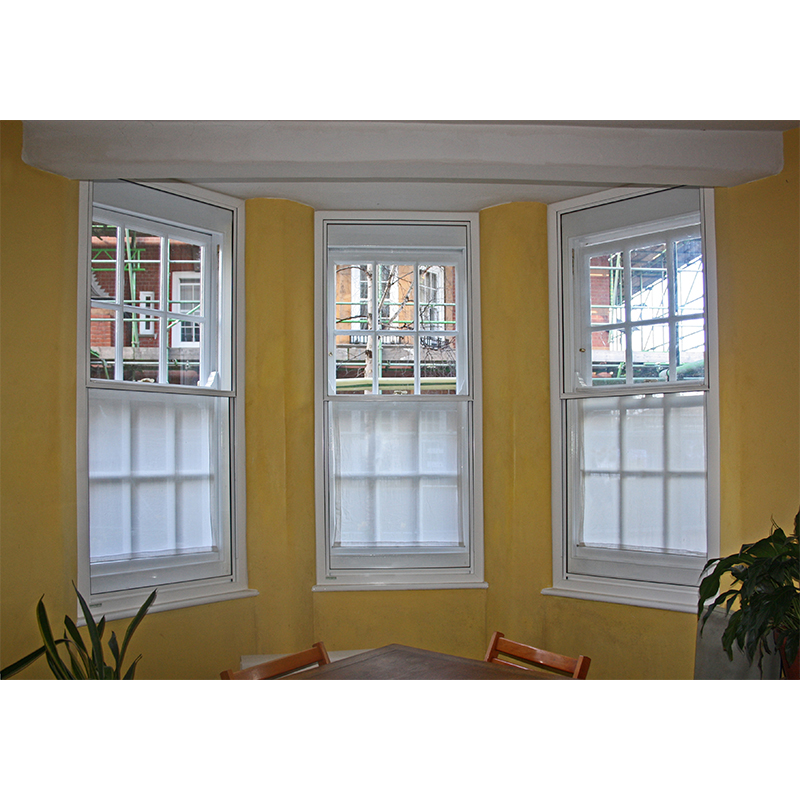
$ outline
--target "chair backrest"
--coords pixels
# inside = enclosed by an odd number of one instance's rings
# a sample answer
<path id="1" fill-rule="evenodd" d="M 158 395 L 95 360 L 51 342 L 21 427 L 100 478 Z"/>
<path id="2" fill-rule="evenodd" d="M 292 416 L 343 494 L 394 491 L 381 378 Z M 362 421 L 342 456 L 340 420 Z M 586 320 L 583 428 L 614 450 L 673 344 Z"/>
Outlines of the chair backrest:
<path id="1" fill-rule="evenodd" d="M 525 665 L 499 658 L 499 654 L 509 656 L 531 665 L 569 676 L 574 679 L 585 679 L 588 672 L 591 661 L 590 657 L 582 656 L 575 658 L 561 655 L 520 643 L 504 638 L 504 634 L 500 632 L 495 632 L 491 640 L 484 661 L 504 664 L 524 669 L 529 669 Z"/>
<path id="2" fill-rule="evenodd" d="M 220 679 L 233 680 L 259 680 L 277 678 L 313 664 L 322 665 L 331 663 L 329 656 L 323 643 L 318 641 L 310 649 L 278 658 L 249 668 L 238 671 L 226 670 L 220 674 Z"/>

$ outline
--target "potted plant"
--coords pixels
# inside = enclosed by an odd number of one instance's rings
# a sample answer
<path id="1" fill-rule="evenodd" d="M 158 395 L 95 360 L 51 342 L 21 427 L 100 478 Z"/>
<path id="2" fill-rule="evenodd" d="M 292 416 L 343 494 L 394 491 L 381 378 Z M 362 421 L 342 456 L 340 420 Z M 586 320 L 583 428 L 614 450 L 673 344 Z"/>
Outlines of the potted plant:
<path id="1" fill-rule="evenodd" d="M 799 511 L 794 522 L 794 535 L 787 535 L 773 520 L 771 534 L 755 543 L 743 545 L 738 553 L 708 561 L 703 570 L 699 591 L 698 615 L 702 629 L 715 608 L 724 604 L 728 620 L 722 639 L 723 647 L 732 661 L 734 643 L 752 663 L 756 653 L 760 670 L 764 652 L 772 653 L 771 647 L 777 647 L 781 655 L 783 673 L 788 678 L 798 679 L 798 646 L 800 639 L 800 586 L 798 530 L 800 515 Z M 731 587 L 719 594 L 720 583 L 724 575 L 733 580 Z M 738 600 L 738 608 L 732 610 Z"/>
<path id="2" fill-rule="evenodd" d="M 85 619 L 90 648 L 87 648 L 75 623 L 68 615 L 64 619 L 64 638 L 54 639 L 42 596 L 37 604 L 36 615 L 43 646 L 0 671 L 0 679 L 8 678 L 30 665 L 44 654 L 49 666 L 56 678 L 64 680 L 85 679 L 133 679 L 141 654 L 136 658 L 123 676 L 122 669 L 126 651 L 134 632 L 155 600 L 156 590 L 152 592 L 129 624 L 120 647 L 113 631 L 108 642 L 108 647 L 114 659 L 114 666 L 106 664 L 102 641 L 105 630 L 105 616 L 96 623 L 87 604 L 73 583 Z M 58 649 L 61 644 L 66 648 L 67 659 L 63 659 Z"/>

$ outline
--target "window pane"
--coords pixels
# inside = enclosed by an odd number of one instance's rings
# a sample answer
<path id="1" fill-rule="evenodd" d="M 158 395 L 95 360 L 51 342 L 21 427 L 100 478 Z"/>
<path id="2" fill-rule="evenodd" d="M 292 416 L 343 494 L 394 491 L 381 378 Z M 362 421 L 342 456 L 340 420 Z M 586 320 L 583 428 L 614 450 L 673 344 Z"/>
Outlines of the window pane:
<path id="1" fill-rule="evenodd" d="M 617 473 L 586 474 L 583 486 L 583 522 L 579 539 L 579 544 L 598 547 L 618 547 L 620 543 L 620 477 Z"/>
<path id="2" fill-rule="evenodd" d="M 114 301 L 116 297 L 116 273 L 118 230 L 116 226 L 95 222 L 92 226 L 91 267 L 91 299 L 97 299 Z"/>
<path id="3" fill-rule="evenodd" d="M 664 481 L 660 476 L 633 475 L 625 475 L 621 481 L 622 503 L 620 549 L 644 549 L 659 552 L 668 552 L 669 544 L 665 529 L 664 512 L 665 508 Z"/>
<path id="4" fill-rule="evenodd" d="M 171 312 L 191 317 L 184 320 L 179 324 L 170 325 L 171 339 L 171 346 L 176 347 L 187 345 L 192 346 L 198 346 L 200 342 L 200 324 L 199 320 L 202 316 L 202 292 L 201 275 L 193 272 L 182 271 L 172 275 L 171 288 L 172 293 L 170 305 Z M 190 318 L 198 318 L 197 322 Z"/>
<path id="5" fill-rule="evenodd" d="M 373 388 L 374 338 L 373 334 L 354 337 L 337 337 L 336 356 L 336 380 L 335 390 L 337 394 L 358 394 L 371 393 Z"/>
<path id="6" fill-rule="evenodd" d="M 706 441 L 705 408 L 702 394 L 687 394 L 670 397 L 669 422 L 666 431 L 666 445 L 668 449 L 667 467 L 671 472 L 697 475 L 704 474 L 706 467 L 705 439 Z"/>
<path id="7" fill-rule="evenodd" d="M 414 338 L 407 336 L 385 336 L 381 335 L 377 337 L 378 351 L 378 359 L 380 366 L 380 374 L 379 393 L 384 394 L 414 394 L 414 369 L 415 365 L 414 348 Z"/>
<path id="8" fill-rule="evenodd" d="M 631 264 L 631 320 L 636 321 L 664 318 L 669 314 L 669 291 L 666 258 L 666 245 L 663 243 L 632 250 L 630 254 Z"/>
<path id="9" fill-rule="evenodd" d="M 335 317 L 337 329 L 344 329 L 361 330 L 371 328 L 372 311 L 371 306 L 371 289 L 373 269 L 372 264 L 348 265 L 340 265 L 336 264 L 335 300 Z"/>
<path id="10" fill-rule="evenodd" d="M 379 328 L 383 330 L 409 330 L 414 328 L 414 265 L 381 264 L 377 267 L 380 277 L 377 300 Z"/>
<path id="11" fill-rule="evenodd" d="M 93 307 L 91 311 L 90 324 L 90 378 L 113 380 L 115 376 L 115 351 L 116 315 L 114 311 Z"/>
<path id="12" fill-rule="evenodd" d="M 677 323 L 677 380 L 702 380 L 705 375 L 705 322 L 701 319 L 681 321 Z"/>
<path id="13" fill-rule="evenodd" d="M 457 389 L 456 380 L 457 376 L 456 359 L 456 336 L 421 336 L 420 341 L 420 370 L 421 382 L 420 393 L 425 394 L 455 394 Z"/>
<path id="14" fill-rule="evenodd" d="M 633 383 L 649 382 L 668 379 L 670 359 L 670 325 L 664 324 L 640 325 L 631 329 L 631 342 L 633 362 Z"/>
<path id="15" fill-rule="evenodd" d="M 456 324 L 456 271 L 454 266 L 428 265 L 420 265 L 418 279 L 419 287 L 419 328 L 423 330 L 443 330 L 454 331 Z"/>
<path id="16" fill-rule="evenodd" d="M 199 275 L 202 271 L 202 248 L 198 245 L 185 242 L 175 239 L 169 239 L 169 265 L 170 275 L 179 272 L 193 272 Z"/>
<path id="17" fill-rule="evenodd" d="M 133 342 L 139 342 L 138 331 L 140 324 L 138 316 L 126 310 L 123 326 L 123 381 L 157 383 L 159 379 L 159 351 L 157 346 L 145 347 L 138 343 L 134 345 Z M 159 331 L 159 325 L 157 321 L 154 325 L 154 331 Z"/>
<path id="18" fill-rule="evenodd" d="M 706 483 L 704 475 L 687 475 L 675 476 L 668 482 L 668 550 L 701 555 L 706 553 L 706 512 L 705 505 Z"/>
<path id="19" fill-rule="evenodd" d="M 124 300 L 128 302 L 138 300 L 140 290 L 144 289 L 158 292 L 160 281 L 161 245 L 162 241 L 160 237 L 130 230 L 126 230 L 123 245 L 123 273 Z"/>
<path id="20" fill-rule="evenodd" d="M 420 481 L 420 527 L 432 541 L 439 541 L 444 546 L 463 546 L 462 528 L 459 524 L 459 502 L 458 481 L 453 478 L 444 478 L 440 479 L 429 479 Z"/>
<path id="21" fill-rule="evenodd" d="M 656 406 L 642 398 L 626 398 L 620 401 L 623 415 L 622 422 L 621 450 L 622 454 L 622 470 L 628 472 L 650 472 L 664 470 L 664 427 L 663 408 L 659 402 Z"/>
<path id="22" fill-rule="evenodd" d="M 615 324 L 626 321 L 624 274 L 621 251 L 590 257 L 589 264 L 591 323 L 595 325 Z"/>
<path id="23" fill-rule="evenodd" d="M 622 329 L 602 330 L 594 329 L 591 334 L 591 385 L 596 386 L 618 385 L 626 383 L 626 334 Z"/>
<path id="24" fill-rule="evenodd" d="M 592 403 L 584 403 L 579 406 L 583 428 L 583 457 L 585 470 L 593 472 L 618 472 L 620 468 L 621 452 L 620 448 L 621 430 L 621 415 L 618 398 L 597 399 Z"/>
<path id="25" fill-rule="evenodd" d="M 677 274 L 677 286 L 676 295 L 677 311 L 678 315 L 697 314 L 703 314 L 705 309 L 704 295 L 705 291 L 701 241 L 699 237 L 678 241 L 675 245 L 675 258 Z"/>
<path id="26" fill-rule="evenodd" d="M 200 380 L 200 358 L 202 337 L 206 327 L 204 323 L 190 321 L 168 317 L 167 324 L 171 332 L 170 337 L 173 346 L 169 347 L 167 357 L 168 363 L 167 382 L 171 384 L 197 386 Z"/>

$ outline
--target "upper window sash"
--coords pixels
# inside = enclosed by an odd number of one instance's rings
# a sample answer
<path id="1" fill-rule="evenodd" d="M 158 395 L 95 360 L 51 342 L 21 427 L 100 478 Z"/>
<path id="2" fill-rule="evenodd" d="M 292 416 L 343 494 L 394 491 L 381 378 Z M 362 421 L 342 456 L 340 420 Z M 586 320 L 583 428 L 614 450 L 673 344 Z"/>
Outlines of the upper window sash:
<path id="1" fill-rule="evenodd" d="M 635 394 L 708 388 L 708 368 L 706 310 L 706 272 L 702 255 L 692 257 L 685 245 L 702 240 L 699 212 L 656 222 L 571 238 L 565 241 L 561 279 L 563 303 L 563 371 L 561 375 L 561 398 L 584 396 L 588 394 Z M 682 343 L 690 347 L 685 353 L 678 351 Z M 701 356 L 695 364 L 691 356 Z"/>
<path id="2" fill-rule="evenodd" d="M 470 352 L 469 282 L 465 247 L 396 247 L 392 248 L 329 246 L 326 255 L 325 298 L 326 372 L 325 391 L 328 398 L 344 396 L 363 399 L 415 397 L 435 400 L 444 396 L 471 397 Z M 350 360 L 356 369 L 372 374 L 359 379 L 342 377 Z M 431 275 L 438 279 L 439 302 L 431 302 Z M 392 351 L 399 361 L 392 362 Z"/>
<path id="3" fill-rule="evenodd" d="M 88 383 L 99 385 L 110 381 L 143 386 L 142 379 L 152 387 L 167 385 L 184 390 L 231 390 L 232 338 L 230 327 L 232 293 L 224 287 L 221 255 L 224 243 L 222 235 L 129 214 L 95 205 L 92 218 L 93 232 L 100 226 L 109 227 L 110 247 L 105 251 L 99 237 L 93 237 L 88 285 L 90 320 L 87 327 Z M 181 275 L 189 275 L 198 282 L 199 302 L 187 303 L 180 295 Z M 140 260 L 141 254 L 130 252 L 131 234 L 152 239 L 153 258 Z M 186 348 L 182 355 L 196 365 L 197 372 L 174 370 L 175 348 Z M 137 360 L 149 361 L 148 367 L 141 377 L 125 376 L 126 365 L 135 370 Z M 140 291 L 134 287 L 133 271 L 146 276 L 151 291 Z M 101 288 L 101 276 L 96 271 L 114 273 L 115 279 L 110 285 L 108 277 Z M 192 268 L 173 269 L 190 258 Z M 190 255 L 177 253 L 178 248 L 193 251 Z M 95 337 L 107 346 L 96 346 Z M 191 342 L 182 334 L 191 333 Z"/>

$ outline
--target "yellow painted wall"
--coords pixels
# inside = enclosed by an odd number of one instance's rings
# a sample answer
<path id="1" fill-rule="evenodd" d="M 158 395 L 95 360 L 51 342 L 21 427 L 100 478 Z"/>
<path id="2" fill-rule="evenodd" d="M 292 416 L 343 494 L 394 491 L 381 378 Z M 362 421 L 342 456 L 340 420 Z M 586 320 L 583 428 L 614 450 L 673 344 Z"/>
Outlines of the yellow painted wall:
<path id="1" fill-rule="evenodd" d="M 313 209 L 291 201 L 258 199 L 246 202 L 246 336 L 247 512 L 250 585 L 260 592 L 257 597 L 150 615 L 136 634 L 133 650 L 145 654 L 137 674 L 142 678 L 214 678 L 246 653 L 287 652 L 322 638 L 330 650 L 378 646 L 393 641 L 480 658 L 493 629 L 557 650 L 593 656 L 591 678 L 691 678 L 695 623 L 693 615 L 540 595 L 551 579 L 546 207 L 519 202 L 483 210 L 480 217 L 483 320 L 485 528 L 487 590 L 348 592 L 314 594 L 313 373 Z M 20 160 L 21 124 L 2 125 L 0 357 L 2 458 L 0 513 L 0 663 L 9 663 L 37 645 L 33 609 L 43 592 L 54 619 L 74 610 L 70 582 L 75 576 L 75 315 L 78 185 L 25 166 Z M 800 392 L 798 388 L 800 272 L 798 257 L 798 131 L 786 135 L 786 169 L 778 176 L 717 193 L 721 345 L 723 550 L 731 550 L 768 528 L 770 513 L 787 522 L 800 496 Z M 753 381 L 752 362 L 763 363 L 772 385 Z M 34 298 L 41 327 L 22 327 Z M 30 679 L 50 676 L 41 665 L 22 674 Z M 23 352 L 17 332 L 27 330 Z M 36 363 L 35 385 L 28 371 Z"/>
<path id="2" fill-rule="evenodd" d="M 20 160 L 22 125 L 2 122 L 0 130 L 0 410 L 0 660 L 4 665 L 40 645 L 33 610 L 43 592 L 51 608 L 63 608 L 72 590 L 67 576 L 76 572 L 75 473 L 75 365 L 78 208 L 78 186 L 74 182 L 26 167 Z M 49 675 L 47 668 L 30 669 L 30 677 Z"/>
<path id="3" fill-rule="evenodd" d="M 784 134 L 784 171 L 777 176 L 730 189 L 718 189 L 715 194 L 719 276 L 722 461 L 722 549 L 725 553 L 737 550 L 742 541 L 753 541 L 769 532 L 770 516 L 789 530 L 800 505 L 800 251 L 800 132 L 797 128 Z"/>

